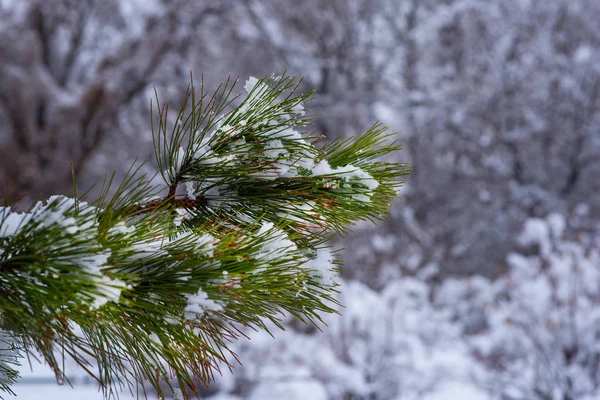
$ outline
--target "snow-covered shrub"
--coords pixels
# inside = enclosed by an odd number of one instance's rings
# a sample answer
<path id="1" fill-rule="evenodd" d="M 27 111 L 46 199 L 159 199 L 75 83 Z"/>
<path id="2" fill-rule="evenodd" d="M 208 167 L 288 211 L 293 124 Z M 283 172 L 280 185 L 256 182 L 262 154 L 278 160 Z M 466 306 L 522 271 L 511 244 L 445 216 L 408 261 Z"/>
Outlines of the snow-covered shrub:
<path id="1" fill-rule="evenodd" d="M 442 285 L 435 290 L 434 302 L 437 308 L 444 309 L 450 316 L 451 320 L 455 322 L 461 326 L 462 333 L 467 336 L 484 332 L 488 326 L 486 316 L 486 310 L 487 306 L 494 298 L 493 282 L 483 277 L 475 275 L 467 278 L 450 278 L 444 281 Z"/>
<path id="2" fill-rule="evenodd" d="M 582 239 L 568 240 L 564 237 L 565 221 L 562 216 L 554 214 L 544 219 L 529 219 L 518 241 L 524 248 L 521 253 L 513 253 L 508 256 L 509 272 L 493 284 L 495 300 L 482 303 L 487 317 L 488 331 L 473 337 L 474 355 L 487 369 L 477 376 L 497 399 L 548 400 L 574 400 L 597 399 L 600 394 L 600 254 L 598 245 L 591 240 L 586 243 Z"/>
<path id="3" fill-rule="evenodd" d="M 221 394 L 232 393 L 253 399 L 287 398 L 368 399 L 424 399 L 446 383 L 467 379 L 469 360 L 466 346 L 460 341 L 460 325 L 450 322 L 451 313 L 434 307 L 430 300 L 431 293 L 426 283 L 416 278 L 406 277 L 390 282 L 380 294 L 355 281 L 345 282 L 340 301 L 345 307 L 339 310 L 342 316 L 324 316 L 324 322 L 329 326 L 322 332 L 305 333 L 292 329 L 276 334 L 277 341 L 263 332 L 250 332 L 251 341 L 239 342 L 236 351 L 244 363 L 233 376 L 225 376 L 220 381 Z M 264 397 L 269 388 L 280 397 Z"/>
<path id="4" fill-rule="evenodd" d="M 342 318 L 326 316 L 327 330 L 317 333 L 305 333 L 290 329 L 275 341 L 263 333 L 251 333 L 252 340 L 237 348 L 242 359 L 249 360 L 229 382 L 222 382 L 221 391 L 256 399 L 269 387 L 290 400 L 312 392 L 330 399 L 426 399 L 591 400 L 600 396 L 600 253 L 598 243 L 590 238 L 565 236 L 565 217 L 555 214 L 543 219 L 529 219 L 518 239 L 521 249 L 507 256 L 508 272 L 494 281 L 478 276 L 447 280 L 435 289 L 421 278 L 404 276 L 387 284 L 383 291 L 378 293 L 357 282 L 346 282 L 339 298 L 346 307 L 340 310 Z"/>

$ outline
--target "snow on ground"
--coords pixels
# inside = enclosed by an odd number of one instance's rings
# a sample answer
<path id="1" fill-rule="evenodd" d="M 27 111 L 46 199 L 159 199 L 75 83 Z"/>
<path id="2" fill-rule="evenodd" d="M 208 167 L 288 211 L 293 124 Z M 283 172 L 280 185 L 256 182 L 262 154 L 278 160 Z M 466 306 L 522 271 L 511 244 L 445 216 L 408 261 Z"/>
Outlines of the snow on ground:
<path id="1" fill-rule="evenodd" d="M 251 400 L 279 400 L 283 399 L 290 400 L 303 400 L 307 399 L 316 400 L 328 400 L 327 392 L 322 384 L 318 381 L 309 379 L 305 381 L 285 382 L 286 381 L 276 382 L 263 382 L 255 388 L 249 398 Z"/>
<path id="2" fill-rule="evenodd" d="M 74 388 L 67 385 L 59 385 L 55 383 L 53 374 L 48 367 L 40 364 L 34 364 L 32 372 L 28 365 L 20 368 L 22 379 L 13 389 L 18 396 L 14 397 L 5 396 L 7 400 L 13 398 L 31 400 L 103 400 L 102 393 L 91 382 L 89 378 L 82 374 L 77 374 L 73 379 Z M 283 398 L 287 400 L 305 399 L 318 400 L 328 400 L 327 393 L 322 384 L 317 381 L 308 378 L 302 381 L 286 382 L 263 382 L 254 389 L 248 399 L 253 400 L 279 400 Z M 465 383 L 454 381 L 443 384 L 433 393 L 428 394 L 423 400 L 445 400 L 450 399 L 473 400 L 486 400 L 490 398 L 472 385 Z M 242 398 L 226 394 L 221 394 L 208 398 L 212 400 L 242 400 Z M 122 393 L 119 398 L 127 400 L 136 398 L 128 393 Z"/>
<path id="3" fill-rule="evenodd" d="M 32 360 L 33 371 L 24 359 L 25 364 L 19 368 L 21 379 L 12 388 L 17 397 L 5 396 L 5 400 L 15 399 L 32 400 L 79 400 L 83 399 L 88 400 L 104 400 L 101 392 L 93 382 L 92 379 L 81 372 L 71 374 L 71 380 L 73 387 L 67 384 L 59 385 L 56 381 L 52 372 L 48 366 L 40 364 Z M 125 400 L 137 398 L 128 392 L 120 394 L 119 398 Z"/>
<path id="4" fill-rule="evenodd" d="M 92 386 L 81 386 L 72 388 L 68 386 L 60 386 L 56 384 L 18 384 L 13 388 L 17 395 L 15 399 L 36 400 L 79 400 L 83 399 L 88 400 L 103 400 L 102 393 Z M 121 399 L 135 398 L 122 395 Z M 7 396 L 6 400 L 12 398 Z"/>

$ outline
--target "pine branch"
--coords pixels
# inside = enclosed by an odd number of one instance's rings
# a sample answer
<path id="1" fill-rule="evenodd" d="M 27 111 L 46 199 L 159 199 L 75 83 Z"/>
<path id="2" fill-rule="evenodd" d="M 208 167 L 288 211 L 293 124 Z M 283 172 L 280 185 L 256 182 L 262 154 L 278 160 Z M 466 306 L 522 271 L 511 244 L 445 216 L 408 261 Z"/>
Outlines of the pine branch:
<path id="1" fill-rule="evenodd" d="M 207 200 L 202 196 L 197 196 L 194 200 L 187 197 L 179 198 L 171 195 L 166 197 L 150 201 L 146 204 L 133 207 L 127 211 L 126 215 L 131 216 L 135 216 L 148 213 L 151 213 L 165 207 L 166 204 L 176 209 L 193 209 L 204 206 L 208 204 Z"/>
<path id="2" fill-rule="evenodd" d="M 156 97 L 157 118 L 151 119 L 156 158 L 164 188 L 151 186 L 153 179 L 141 173 L 142 164 L 134 163 L 121 183 L 114 185 L 114 174 L 106 178 L 99 199 L 91 205 L 79 199 L 54 196 L 23 214 L 0 207 L 0 296 L 1 328 L 26 352 L 39 355 L 55 372 L 58 380 L 65 380 L 62 358 L 67 356 L 98 380 L 107 396 L 147 383 L 164 397 L 162 383 L 178 386 L 186 397 L 197 382 L 208 383 L 220 364 L 229 362 L 228 344 L 241 335 L 240 326 L 267 329 L 266 320 L 279 325 L 284 312 L 310 323 L 319 323 L 321 313 L 334 313 L 338 261 L 334 259 L 325 242 L 335 233 L 345 233 L 356 221 L 385 219 L 408 165 L 382 161 L 389 154 L 400 149 L 381 125 L 376 125 L 363 136 L 314 147 L 317 139 L 302 133 L 312 119 L 305 115 L 303 105 L 312 98 L 313 92 L 295 94 L 300 82 L 289 75 L 247 80 L 245 99 L 232 95 L 237 81 L 227 80 L 210 96 L 191 85 L 174 120 Z"/>

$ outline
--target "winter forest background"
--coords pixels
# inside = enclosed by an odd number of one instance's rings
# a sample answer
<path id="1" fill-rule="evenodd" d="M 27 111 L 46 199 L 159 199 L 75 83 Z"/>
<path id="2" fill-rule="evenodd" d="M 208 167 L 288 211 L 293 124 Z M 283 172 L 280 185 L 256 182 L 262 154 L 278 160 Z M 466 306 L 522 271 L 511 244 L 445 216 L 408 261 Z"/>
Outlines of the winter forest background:
<path id="1" fill-rule="evenodd" d="M 69 156 L 74 162 L 82 192 L 115 168 L 121 175 L 136 157 L 153 161 L 148 107 L 155 86 L 162 99 L 179 105 L 191 73 L 213 86 L 230 75 L 245 78 L 283 72 L 305 77 L 302 88 L 318 90 L 307 111 L 320 114 L 314 129 L 329 138 L 363 132 L 378 119 L 398 132 L 406 150 L 397 154 L 398 160 L 411 162 L 413 171 L 393 208 L 392 220 L 377 227 L 357 226 L 353 235 L 339 240 L 346 266 L 341 284 L 342 316 L 327 316 L 323 332 L 289 318 L 286 332 L 274 330 L 275 340 L 264 333 L 247 332 L 251 340 L 240 340 L 234 347 L 244 364 L 202 391 L 211 400 L 268 399 L 333 399 L 348 400 L 419 399 L 586 400 L 600 397 L 600 3 L 596 0 L 305 0 L 297 3 L 277 0 L 0 0 L 0 178 L 10 200 L 21 197 L 25 203 L 57 193 L 72 194 Z M 95 390 L 74 370 L 76 389 L 50 387 L 44 372 L 32 374 L 24 367 L 21 398 L 94 398 Z"/>

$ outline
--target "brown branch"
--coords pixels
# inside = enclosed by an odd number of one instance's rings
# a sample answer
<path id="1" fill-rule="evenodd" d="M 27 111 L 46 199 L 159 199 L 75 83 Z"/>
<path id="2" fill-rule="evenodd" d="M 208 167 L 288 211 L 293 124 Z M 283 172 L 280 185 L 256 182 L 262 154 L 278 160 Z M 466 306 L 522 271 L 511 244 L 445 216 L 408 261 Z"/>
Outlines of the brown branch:
<path id="1" fill-rule="evenodd" d="M 172 208 L 177 209 L 193 209 L 208 205 L 207 199 L 203 196 L 197 196 L 196 199 L 184 198 L 177 198 L 171 194 L 171 188 L 168 196 L 159 199 L 153 200 L 143 205 L 138 205 L 125 212 L 129 216 L 135 216 L 152 212 L 165 206 L 168 205 Z"/>

